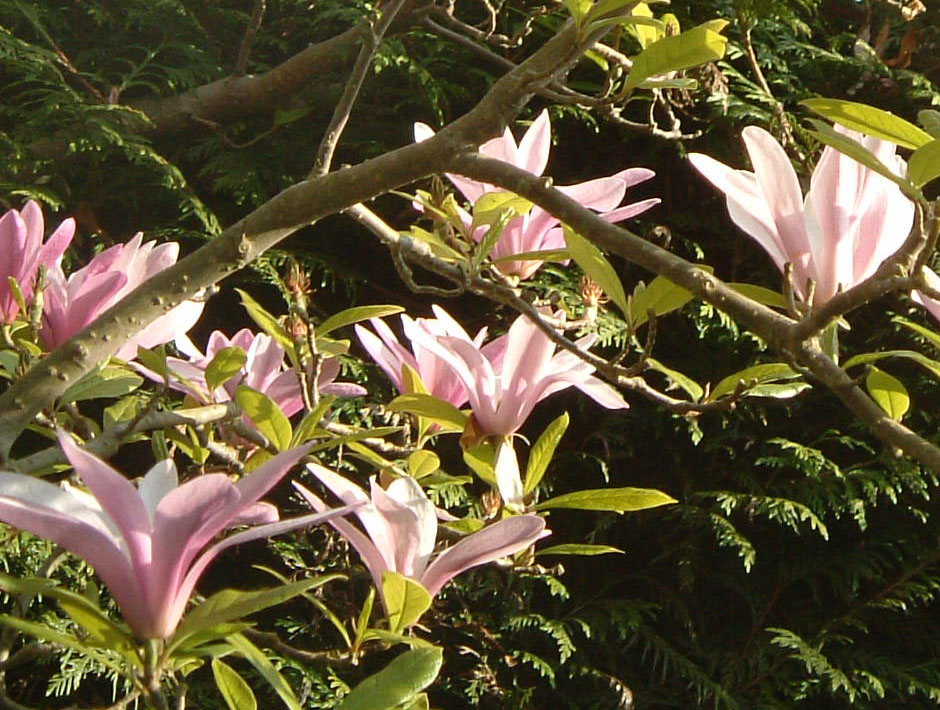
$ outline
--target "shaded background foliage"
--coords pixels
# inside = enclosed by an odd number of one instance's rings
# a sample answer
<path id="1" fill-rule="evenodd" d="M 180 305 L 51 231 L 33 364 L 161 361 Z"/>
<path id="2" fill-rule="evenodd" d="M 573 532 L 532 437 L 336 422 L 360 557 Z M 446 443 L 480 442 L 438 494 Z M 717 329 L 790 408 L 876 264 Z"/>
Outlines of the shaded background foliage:
<path id="1" fill-rule="evenodd" d="M 446 666 L 431 695 L 440 708 L 689 708 L 928 708 L 940 702 L 940 647 L 936 597 L 940 588 L 940 523 L 934 476 L 883 448 L 826 393 L 809 391 L 789 400 L 746 399 L 732 410 L 685 419 L 633 397 L 630 411 L 608 414 L 577 398 L 558 396 L 538 410 L 523 432 L 534 437 L 566 407 L 573 419 L 545 485 L 554 493 L 603 485 L 656 487 L 680 500 L 675 507 L 625 516 L 553 512 L 553 540 L 616 545 L 625 555 L 589 558 L 538 558 L 530 571 L 512 574 L 491 568 L 471 572 L 441 594 L 426 621 L 430 637 L 447 648 Z M 138 230 L 191 248 L 305 175 L 346 77 L 330 70 L 271 109 L 222 126 L 193 122 L 184 133 L 163 134 L 149 123 L 140 102 L 183 92 L 238 72 L 261 73 L 308 46 L 350 28 L 370 9 L 366 2 L 269 0 L 246 63 L 238 59 L 252 10 L 248 3 L 193 0 L 0 1 L 0 201 L 5 209 L 34 196 L 52 213 L 79 219 L 76 262 Z M 653 167 L 658 177 L 630 195 L 663 197 L 663 204 L 634 224 L 635 229 L 713 267 L 725 279 L 776 286 L 780 277 L 764 254 L 730 224 L 721 198 L 690 169 L 683 156 L 693 150 L 745 168 L 740 129 L 761 124 L 786 141 L 805 178 L 818 149 L 801 129 L 798 101 L 816 95 L 863 101 L 908 117 L 940 103 L 940 6 L 908 19 L 897 1 L 676 0 L 669 8 L 684 25 L 727 17 L 732 44 L 726 62 L 694 72 L 700 88 L 664 97 L 693 139 L 663 141 L 573 106 L 551 107 L 558 142 L 548 172 L 564 184 L 638 165 Z M 440 125 L 462 114 L 494 79 L 499 68 L 424 29 L 413 28 L 389 38 L 360 99 L 336 161 L 354 163 L 410 141 L 414 120 Z M 289 253 L 309 270 L 317 287 L 313 307 L 325 315 L 347 305 L 397 301 L 421 316 L 428 300 L 408 293 L 383 249 L 350 221 L 336 216 L 306 229 L 247 272 L 233 276 L 210 306 L 197 334 L 246 325 L 229 288 L 244 285 L 275 312 L 285 311 L 276 287 Z M 705 304 L 694 303 L 659 323 L 654 356 L 699 382 L 713 382 L 761 357 L 764 345 Z M 47 681 L 56 696 L 77 691 L 84 704 L 107 703 L 111 681 L 68 657 L 42 659 L 8 674 L 7 684 L 25 701 L 52 707 L 65 702 L 43 698 Z M 315 573 L 359 566 L 342 540 L 323 529 L 229 553 L 262 564 Z M 311 707 L 328 705 L 338 687 L 352 685 L 388 659 L 375 653 L 357 667 L 279 659 Z M 924 320 L 903 300 L 893 298 L 853 318 L 842 340 L 846 353 L 869 351 L 902 337 L 914 350 L 927 347 L 891 321 L 894 313 Z M 500 5 L 498 32 L 530 31 L 522 45 L 498 51 L 516 60 L 561 22 L 554 4 L 508 0 Z M 263 620 L 291 644 L 312 648 L 338 644 L 338 636 L 312 606 L 298 601 Z M 913 368 L 888 365 L 911 389 L 917 430 L 935 429 L 937 383 Z M 34 573 L 48 551 L 43 542 L 5 532 L 4 568 Z M 366 574 L 354 572 L 349 581 L 328 586 L 325 600 L 341 618 L 354 617 L 370 584 Z M 532 287 L 543 295 L 577 293 L 574 269 L 547 267 Z M 492 306 L 466 297 L 447 305 L 471 331 L 492 319 Z M 190 703 L 201 709 L 220 706 L 207 670 L 191 679 Z M 390 196 L 376 206 L 395 225 L 404 228 L 416 218 L 406 201 Z M 374 391 L 389 391 L 378 370 L 367 365 L 351 371 Z M 599 87 L 603 76 L 586 62 L 572 77 L 585 90 Z M 441 453 L 451 474 L 465 474 L 455 442 L 445 442 Z M 202 592 L 231 584 L 224 559 L 215 565 Z M 344 416 L 382 423 L 383 413 L 348 406 Z M 87 568 L 72 561 L 56 570 L 65 579 L 87 578 Z M 620 264 L 627 289 L 649 275 Z M 484 7 L 460 6 L 469 21 L 485 20 Z M 475 506 L 471 495 L 448 489 L 449 501 Z M 626 115 L 642 121 L 649 107 L 639 99 Z M 271 581 L 256 570 L 242 583 Z M 260 695 L 264 708 L 279 701 Z"/>

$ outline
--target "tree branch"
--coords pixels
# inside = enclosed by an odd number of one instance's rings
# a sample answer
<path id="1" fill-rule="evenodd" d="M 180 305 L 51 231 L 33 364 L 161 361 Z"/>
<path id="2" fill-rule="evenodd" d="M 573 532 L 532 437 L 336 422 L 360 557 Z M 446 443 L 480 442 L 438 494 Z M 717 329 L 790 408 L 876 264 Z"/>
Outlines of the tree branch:
<path id="1" fill-rule="evenodd" d="M 519 111 L 537 90 L 563 75 L 597 37 L 581 38 L 571 22 L 527 60 L 496 82 L 476 107 L 428 140 L 412 144 L 354 166 L 291 186 L 175 265 L 160 272 L 35 366 L 0 396 L 0 463 L 5 463 L 18 436 L 43 408 L 50 405 L 73 383 L 111 355 L 150 322 L 244 266 L 303 226 L 433 173 L 446 171 L 453 155 L 469 151 L 502 131 L 507 121 Z"/>

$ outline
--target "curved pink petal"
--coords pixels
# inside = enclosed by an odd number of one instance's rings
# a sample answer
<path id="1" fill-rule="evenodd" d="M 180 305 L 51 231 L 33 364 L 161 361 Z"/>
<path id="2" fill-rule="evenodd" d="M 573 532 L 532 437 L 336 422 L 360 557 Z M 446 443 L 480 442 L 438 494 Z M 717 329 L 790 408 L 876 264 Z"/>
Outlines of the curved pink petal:
<path id="1" fill-rule="evenodd" d="M 551 147 L 551 126 L 548 111 L 544 109 L 533 122 L 522 138 L 518 146 L 516 166 L 521 168 L 540 177 L 546 168 Z"/>
<path id="2" fill-rule="evenodd" d="M 470 568 L 513 554 L 527 548 L 545 534 L 545 522 L 542 518 L 532 515 L 521 515 L 500 521 L 468 536 L 441 554 L 431 564 L 419 580 L 432 596 L 436 595 L 445 584 L 456 575 Z"/>

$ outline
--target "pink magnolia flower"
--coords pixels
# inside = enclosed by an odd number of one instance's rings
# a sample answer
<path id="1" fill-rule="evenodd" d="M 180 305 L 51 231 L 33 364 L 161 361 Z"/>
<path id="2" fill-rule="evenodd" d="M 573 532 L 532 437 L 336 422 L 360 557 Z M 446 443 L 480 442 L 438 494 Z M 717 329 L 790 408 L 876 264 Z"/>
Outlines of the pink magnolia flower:
<path id="1" fill-rule="evenodd" d="M 166 638 L 174 632 L 193 589 L 206 567 L 221 551 L 233 545 L 312 525 L 344 511 L 331 511 L 278 522 L 278 510 L 272 505 L 258 502 L 310 448 L 302 446 L 280 454 L 234 484 L 224 473 L 202 475 L 179 486 L 175 466 L 171 460 L 160 461 L 145 475 L 137 488 L 108 464 L 77 446 L 62 432 L 58 439 L 68 458 L 91 494 L 66 485 L 64 489 L 34 477 L 0 471 L 0 520 L 50 540 L 85 559 L 107 585 L 134 633 L 140 638 Z M 235 525 L 254 526 L 209 545 L 216 536 Z"/>
<path id="2" fill-rule="evenodd" d="M 41 265 L 52 270 L 59 262 L 62 255 L 74 236 L 75 222 L 72 218 L 63 221 L 44 243 L 44 219 L 39 205 L 30 199 L 21 211 L 11 209 L 0 218 L 0 323 L 11 323 L 19 312 L 19 306 L 9 285 L 9 279 L 14 278 L 28 304 L 32 294 L 37 273 Z"/>
<path id="3" fill-rule="evenodd" d="M 539 328 L 525 317 L 519 316 L 506 334 L 488 345 L 499 357 L 495 358 L 464 339 L 446 336 L 434 337 L 417 328 L 407 328 L 406 332 L 411 340 L 435 355 L 453 371 L 467 389 L 476 429 L 483 436 L 510 436 L 521 427 L 537 403 L 553 393 L 574 386 L 605 407 L 615 409 L 629 406 L 617 391 L 593 375 L 595 368 L 568 351 L 555 354 L 555 345 Z M 596 340 L 596 335 L 592 334 L 578 340 L 576 344 L 583 349 L 589 348 Z"/>
<path id="4" fill-rule="evenodd" d="M 559 190 L 586 207 L 599 211 L 601 217 L 610 222 L 617 222 L 636 216 L 661 202 L 657 197 L 617 208 L 623 199 L 627 189 L 653 177 L 655 173 L 647 168 L 630 168 L 609 176 L 569 186 L 558 186 Z M 507 224 L 490 256 L 495 260 L 521 253 L 562 249 L 566 246 L 559 220 L 538 206 L 533 206 L 528 213 L 514 218 Z M 490 140 L 480 147 L 480 153 L 501 160 L 540 176 L 546 167 L 551 146 L 551 128 L 548 112 L 543 110 L 532 124 L 518 144 L 507 127 L 502 137 Z M 502 190 L 494 186 L 460 176 L 448 174 L 448 177 L 470 202 L 474 203 L 486 193 Z M 502 273 L 528 279 L 545 263 L 538 259 L 497 261 L 497 266 Z M 433 129 L 418 122 L 415 126 L 415 139 L 421 141 L 433 135 Z M 487 227 L 473 230 L 472 237 L 478 241 L 482 240 Z M 469 214 L 463 213 L 464 222 L 469 226 L 471 221 Z"/>
<path id="5" fill-rule="evenodd" d="M 263 333 L 254 333 L 247 328 L 239 331 L 230 338 L 220 331 L 215 331 L 209 336 L 205 355 L 188 342 L 179 343 L 190 360 L 167 357 L 167 367 L 181 379 L 171 379 L 170 386 L 191 395 L 197 400 L 204 403 L 231 401 L 239 385 L 246 385 L 271 397 L 287 417 L 291 416 L 302 409 L 304 405 L 299 377 L 285 362 L 285 351 L 273 338 Z M 218 352 L 229 347 L 240 347 L 246 355 L 243 373 L 224 383 L 217 391 L 210 393 L 205 376 L 206 369 Z M 318 388 L 321 393 L 345 396 L 357 396 L 366 394 L 366 390 L 359 385 L 334 381 L 341 367 L 337 358 L 326 358 L 321 365 Z M 159 375 L 142 368 L 142 372 L 152 379 L 163 380 Z"/>
<path id="6" fill-rule="evenodd" d="M 345 504 L 359 506 L 355 511 L 365 531 L 342 519 L 334 518 L 329 523 L 346 538 L 359 554 L 369 571 L 378 590 L 382 591 L 382 576 L 385 571 L 394 571 L 418 581 L 434 597 L 450 579 L 468 569 L 524 550 L 546 534 L 544 519 L 534 515 L 520 515 L 501 520 L 465 537 L 448 549 L 434 556 L 438 528 L 436 508 L 415 480 L 405 477 L 393 481 L 386 491 L 372 477 L 369 494 L 343 477 L 321 466 L 308 463 L 308 469 Z M 327 506 L 319 497 L 295 482 L 297 489 L 316 511 L 327 511 Z"/>
<path id="7" fill-rule="evenodd" d="M 795 293 L 806 301 L 808 280 L 815 282 L 813 305 L 822 305 L 840 290 L 850 288 L 872 275 L 881 263 L 898 249 L 906 238 L 913 222 L 914 206 L 896 184 L 831 147 L 825 148 L 811 178 L 810 189 L 804 198 L 795 172 L 784 150 L 769 133 L 758 127 L 746 127 L 742 134 L 755 172 L 736 170 L 702 154 L 690 154 L 690 161 L 710 182 L 726 194 L 729 212 L 733 221 L 760 244 L 782 272 L 786 263 L 792 264 Z M 859 142 L 900 176 L 907 171 L 893 144 L 836 126 L 839 131 Z"/>
<path id="8" fill-rule="evenodd" d="M 180 246 L 174 242 L 157 245 L 154 240 L 142 244 L 142 234 L 138 233 L 126 244 L 112 246 L 94 257 L 89 264 L 66 277 L 61 268 L 50 269 L 45 300 L 43 338 L 50 349 L 56 348 L 88 325 L 102 313 L 157 273 L 176 263 Z M 199 318 L 205 305 L 201 302 L 186 301 L 153 321 L 120 349 L 116 356 L 123 359 L 135 358 L 138 345 L 149 348 L 183 337 Z"/>
<path id="9" fill-rule="evenodd" d="M 458 407 L 466 403 L 468 395 L 465 385 L 437 355 L 421 346 L 417 340 L 411 340 L 411 351 L 402 346 L 392 330 L 380 319 L 370 319 L 375 333 L 359 325 L 355 326 L 356 332 L 363 346 L 392 381 L 401 394 L 410 393 L 403 379 L 403 366 L 407 365 L 416 372 L 429 393 Z M 488 329 L 483 328 L 471 339 L 462 326 L 438 305 L 431 305 L 436 318 L 424 318 L 412 319 L 404 314 L 401 318 L 406 333 L 412 330 L 420 330 L 432 338 L 445 337 L 454 337 L 465 341 L 478 349 L 483 348 L 491 358 L 497 358 L 500 345 L 495 342 L 486 346 L 482 345 Z"/>

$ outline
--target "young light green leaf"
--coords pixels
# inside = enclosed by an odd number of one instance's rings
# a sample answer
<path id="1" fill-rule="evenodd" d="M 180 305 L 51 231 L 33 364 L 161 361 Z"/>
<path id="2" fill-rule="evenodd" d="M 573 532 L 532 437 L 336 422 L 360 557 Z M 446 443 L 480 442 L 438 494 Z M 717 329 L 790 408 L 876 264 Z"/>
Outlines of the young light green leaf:
<path id="1" fill-rule="evenodd" d="M 331 316 L 322 322 L 316 329 L 317 336 L 323 336 L 334 330 L 366 320 L 373 318 L 379 318 L 404 312 L 404 308 L 393 305 L 372 305 L 349 308 Z"/>
<path id="2" fill-rule="evenodd" d="M 462 432 L 465 428 L 468 417 L 450 403 L 428 394 L 413 393 L 398 396 L 387 405 L 387 409 L 394 411 L 403 411 L 429 419 L 441 426 L 442 430 Z"/>
<path id="3" fill-rule="evenodd" d="M 355 638 L 352 647 L 358 649 L 362 644 L 366 637 L 366 635 L 369 630 L 369 624 L 372 614 L 376 593 L 375 587 L 371 586 L 362 608 L 357 618 L 355 629 Z"/>
<path id="4" fill-rule="evenodd" d="M 936 348 L 940 351 L 940 334 L 919 324 L 897 315 L 892 321 L 900 324 L 912 330 L 925 338 Z"/>
<path id="5" fill-rule="evenodd" d="M 296 446 L 304 443 L 315 436 L 319 429 L 319 424 L 329 410 L 336 399 L 336 395 L 321 395 L 320 401 L 313 410 L 307 413 L 298 425 L 294 432 L 292 439 L 291 446 Z"/>
<path id="6" fill-rule="evenodd" d="M 940 176 L 940 137 L 918 148 L 910 157 L 908 163 L 908 177 L 916 186 L 920 187 Z"/>
<path id="7" fill-rule="evenodd" d="M 21 618 L 0 613 L 0 624 L 10 627 L 20 632 L 66 649 L 71 649 L 82 655 L 90 657 L 110 670 L 117 675 L 126 675 L 128 671 L 115 655 L 95 646 L 90 645 L 72 636 L 56 631 L 41 624 L 25 620 Z M 130 660 L 125 658 L 125 664 Z"/>
<path id="8" fill-rule="evenodd" d="M 931 136 L 913 124 L 887 111 L 856 102 L 836 99 L 816 98 L 799 102 L 813 111 L 834 122 L 856 131 L 891 142 L 903 147 L 915 149 L 931 141 Z"/>
<path id="9" fill-rule="evenodd" d="M 495 450 L 491 443 L 482 443 L 465 450 L 464 449 L 463 456 L 464 461 L 472 471 L 478 475 L 480 479 L 489 484 L 495 488 L 497 487 L 497 480 L 495 472 Z"/>
<path id="10" fill-rule="evenodd" d="M 667 367 L 654 358 L 648 357 L 645 362 L 649 369 L 656 371 L 664 375 L 670 382 L 683 390 L 689 395 L 692 400 L 696 402 L 700 401 L 704 394 L 704 390 L 700 385 L 690 378 L 682 373 Z"/>
<path id="11" fill-rule="evenodd" d="M 295 359 L 293 341 L 275 317 L 260 305 L 256 300 L 243 290 L 236 288 L 236 292 L 240 295 L 242 304 L 252 319 L 263 331 L 269 335 L 291 355 L 291 360 Z"/>
<path id="12" fill-rule="evenodd" d="M 764 287 L 752 284 L 733 282 L 726 285 L 745 296 L 764 305 L 775 308 L 787 309 L 788 305 L 785 297 L 780 293 Z"/>
<path id="13" fill-rule="evenodd" d="M 904 350 L 894 350 L 890 351 L 885 351 L 859 354 L 851 358 L 842 366 L 847 369 L 857 365 L 875 362 L 888 357 L 900 357 L 914 362 L 920 365 L 930 372 L 935 377 L 940 379 L 940 362 L 929 358 L 916 351 Z"/>
<path id="14" fill-rule="evenodd" d="M 223 384 L 241 373 L 247 359 L 246 351 L 237 345 L 220 349 L 205 369 L 205 378 L 210 394 Z"/>
<path id="15" fill-rule="evenodd" d="M 569 253 L 574 260 L 589 277 L 598 283 L 604 292 L 621 310 L 624 314 L 628 314 L 627 299 L 619 277 L 611 264 L 604 256 L 599 248 L 566 226 L 564 226 L 564 234 Z"/>
<path id="16" fill-rule="evenodd" d="M 188 637 L 206 628 L 237 620 L 262 610 L 282 603 L 292 598 L 336 579 L 343 578 L 338 574 L 331 574 L 302 580 L 267 589 L 248 591 L 225 589 L 214 594 L 197 606 L 185 616 L 170 642 L 170 650 L 176 647 Z"/>
<path id="17" fill-rule="evenodd" d="M 412 701 L 417 695 L 435 680 L 443 661 L 441 648 L 413 648 L 398 656 L 382 670 L 367 678 L 354 688 L 336 710 L 388 710 Z"/>
<path id="18" fill-rule="evenodd" d="M 940 112 L 932 109 L 925 109 L 918 112 L 917 117 L 918 123 L 934 138 L 940 138 Z"/>
<path id="19" fill-rule="evenodd" d="M 657 317 L 681 308 L 693 298 L 692 293 L 661 276 L 657 276 L 647 285 L 638 284 L 630 298 L 628 315 L 635 329 L 646 322 L 650 311 Z"/>
<path id="20" fill-rule="evenodd" d="M 647 78 L 657 75 L 690 68 L 723 58 L 728 40 L 720 33 L 728 23 L 723 20 L 713 20 L 676 35 L 664 37 L 646 47 L 633 60 L 633 66 L 625 86 L 628 90 L 636 87 Z"/>
<path id="21" fill-rule="evenodd" d="M 393 633 L 401 633 L 420 620 L 421 616 L 430 608 L 432 600 L 430 593 L 418 582 L 397 572 L 386 570 L 382 576 L 383 597 L 388 616 L 389 630 Z"/>
<path id="22" fill-rule="evenodd" d="M 750 367 L 723 378 L 714 388 L 705 401 L 713 401 L 723 396 L 731 394 L 738 389 L 739 384 L 752 387 L 759 385 L 794 379 L 801 376 L 785 363 L 767 363 Z"/>
<path id="23" fill-rule="evenodd" d="M 226 642 L 248 661 L 271 686 L 290 710 L 302 710 L 301 706 L 292 689 L 285 679 L 261 650 L 241 634 L 237 633 L 226 637 Z"/>
<path id="24" fill-rule="evenodd" d="M 562 495 L 542 502 L 536 505 L 536 510 L 544 510 L 561 508 L 600 511 L 610 511 L 620 513 L 635 511 L 676 503 L 676 500 L 662 492 L 654 489 L 625 487 L 621 488 L 589 489 Z"/>
<path id="25" fill-rule="evenodd" d="M 531 202 L 513 193 L 500 191 L 485 192 L 473 205 L 473 225 L 491 225 L 498 221 L 507 212 L 510 219 L 528 213 L 533 206 Z"/>
<path id="26" fill-rule="evenodd" d="M 588 544 L 561 544 L 535 551 L 535 557 L 547 555 L 565 555 L 594 556 L 613 553 L 624 554 L 624 551 L 618 548 L 606 545 Z"/>
<path id="27" fill-rule="evenodd" d="M 75 402 L 103 398 L 115 398 L 124 396 L 139 388 L 143 381 L 142 377 L 121 367 L 113 366 L 107 366 L 100 370 L 91 372 L 69 387 L 63 394 L 59 401 L 60 406 Z"/>
<path id="28" fill-rule="evenodd" d="M 237 672 L 218 658 L 214 658 L 211 663 L 212 672 L 217 686 L 222 696 L 230 710 L 257 710 L 257 702 L 251 688 Z"/>
<path id="29" fill-rule="evenodd" d="M 438 455 L 433 452 L 422 449 L 415 451 L 409 455 L 407 462 L 408 472 L 412 477 L 419 480 L 434 473 L 440 469 L 440 459 Z"/>
<path id="30" fill-rule="evenodd" d="M 292 430 L 290 422 L 272 398 L 261 392 L 244 385 L 239 385 L 236 391 L 235 399 L 238 404 L 259 430 L 278 451 L 286 451 L 290 446 L 292 435 Z"/>
<path id="31" fill-rule="evenodd" d="M 900 421 L 909 409 L 910 405 L 910 397 L 905 387 L 900 381 L 889 374 L 872 366 L 866 380 L 866 388 L 873 399 L 894 421 Z"/>
<path id="32" fill-rule="evenodd" d="M 549 424 L 532 447 L 529 456 L 524 481 L 523 491 L 526 496 L 534 491 L 543 477 L 559 443 L 569 424 L 570 420 L 569 415 L 565 412 Z"/>
<path id="33" fill-rule="evenodd" d="M 511 261 L 532 261 L 561 262 L 572 258 L 570 253 L 565 249 L 550 249 L 516 253 L 494 259 L 494 263 L 498 264 L 502 262 Z"/>
<path id="34" fill-rule="evenodd" d="M 153 349 L 149 349 L 138 347 L 136 359 L 143 366 L 157 374 L 165 380 L 169 379 L 169 373 L 166 361 L 166 350 L 165 345 L 161 345 Z"/>

